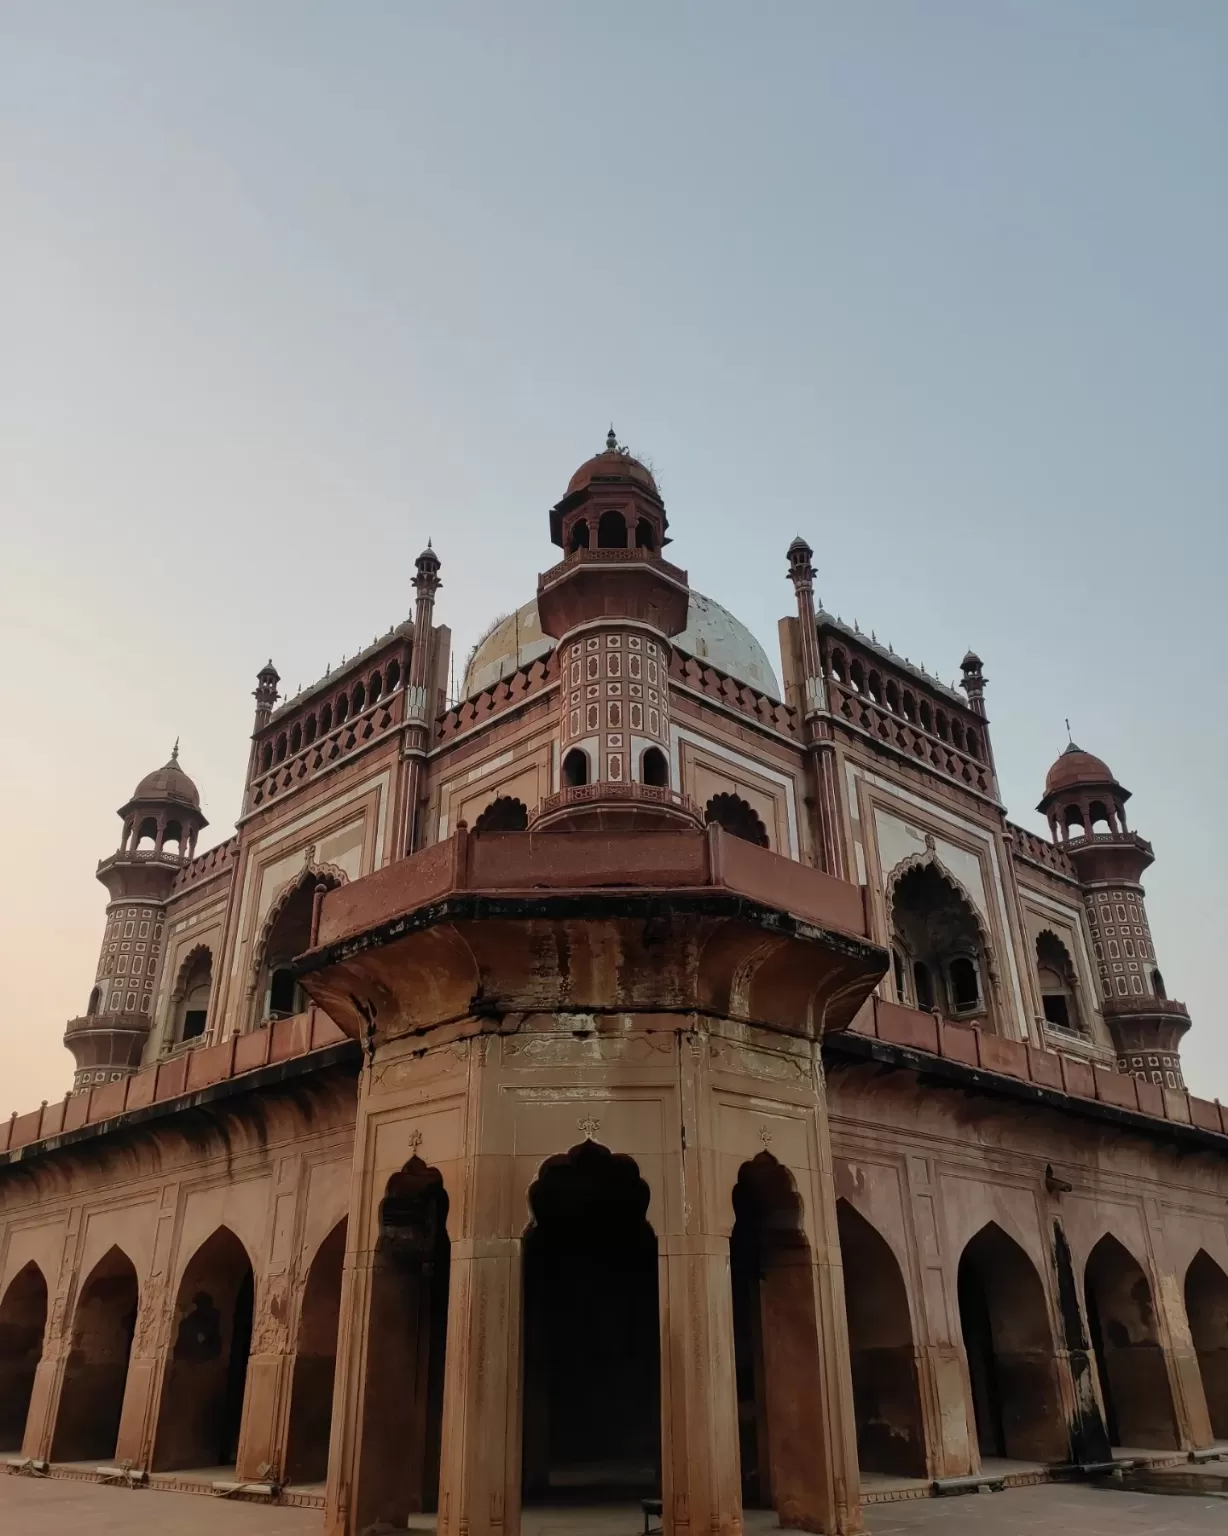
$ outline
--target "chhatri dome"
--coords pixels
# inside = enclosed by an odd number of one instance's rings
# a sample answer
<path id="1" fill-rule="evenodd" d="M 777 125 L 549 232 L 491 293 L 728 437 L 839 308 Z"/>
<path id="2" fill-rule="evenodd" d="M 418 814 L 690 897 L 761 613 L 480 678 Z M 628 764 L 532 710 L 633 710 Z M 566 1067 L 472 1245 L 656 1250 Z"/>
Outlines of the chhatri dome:
<path id="1" fill-rule="evenodd" d="M 783 695 L 767 653 L 748 629 L 725 606 L 691 589 L 686 627 L 672 642 L 675 647 L 777 700 Z M 499 621 L 481 639 L 467 664 L 461 688 L 462 698 L 471 697 L 555 648 L 555 638 L 542 630 L 536 599 L 532 599 Z M 632 482 L 660 499 L 653 473 L 619 444 L 611 427 L 604 451 L 585 461 L 572 476 L 563 499 L 551 514 L 551 534 L 558 543 L 562 512 L 577 494 L 602 483 Z M 668 527 L 662 507 L 662 527 Z"/>
<path id="2" fill-rule="evenodd" d="M 1094 755 L 1084 751 L 1071 741 L 1047 772 L 1045 783 L 1045 798 L 1060 791 L 1080 786 L 1105 786 L 1118 784 L 1115 777 L 1105 762 Z"/>
<path id="3" fill-rule="evenodd" d="M 131 798 L 132 803 L 140 802 L 145 803 L 164 801 L 187 805 L 198 809 L 200 805 L 200 796 L 197 787 L 179 764 L 179 747 L 176 741 L 169 761 L 160 768 L 148 773 L 139 783 Z"/>

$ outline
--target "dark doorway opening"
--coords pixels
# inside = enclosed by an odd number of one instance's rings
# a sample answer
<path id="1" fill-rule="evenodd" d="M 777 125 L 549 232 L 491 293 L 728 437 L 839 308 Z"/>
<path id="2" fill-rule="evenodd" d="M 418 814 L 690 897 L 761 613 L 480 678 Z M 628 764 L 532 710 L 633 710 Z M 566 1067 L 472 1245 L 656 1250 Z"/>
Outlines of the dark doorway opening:
<path id="1" fill-rule="evenodd" d="M 0 1451 L 15 1452 L 22 1448 L 27 1416 L 37 1368 L 41 1358 L 47 1310 L 47 1286 L 39 1266 L 31 1261 L 25 1265 L 11 1281 L 0 1304 Z"/>
<path id="2" fill-rule="evenodd" d="M 135 1269 L 123 1250 L 113 1246 L 91 1271 L 81 1291 L 74 1315 L 71 1345 L 62 1384 L 51 1458 L 59 1461 L 110 1460 L 115 1456 L 138 1306 L 138 1285 Z"/>
<path id="3" fill-rule="evenodd" d="M 1053 1342 L 1043 1284 L 1033 1263 L 1022 1248 L 992 1221 L 970 1240 L 961 1257 L 958 1274 L 958 1302 L 969 1373 L 974 1423 L 982 1459 L 998 1457 L 1039 1462 L 1062 1462 L 1069 1453 L 1068 1435 L 1061 1409 Z"/>
<path id="4" fill-rule="evenodd" d="M 341 1220 L 322 1241 L 309 1270 L 301 1307 L 293 1379 L 285 1474 L 287 1483 L 300 1484 L 324 1482 L 327 1471 L 347 1221 Z"/>
<path id="5" fill-rule="evenodd" d="M 173 1325 L 173 1341 L 165 1375 L 154 1450 L 155 1470 L 198 1469 L 234 1466 L 238 1456 L 253 1317 L 254 1287 L 252 1268 L 243 1244 L 228 1227 L 220 1227 L 203 1243 L 190 1260 L 180 1284 Z"/>
<path id="6" fill-rule="evenodd" d="M 1200 1368 L 1213 1436 L 1218 1440 L 1228 1440 L 1228 1275 L 1201 1248 L 1187 1270 L 1184 1290 L 1187 1315 Z"/>
<path id="7" fill-rule="evenodd" d="M 587 1142 L 566 1157 L 546 1163 L 529 1196 L 534 1219 L 524 1242 L 524 1352 L 523 1486 L 525 1502 L 585 1503 L 655 1496 L 660 1488 L 660 1338 L 656 1236 L 646 1218 L 650 1194 L 634 1161 Z"/>
<path id="8" fill-rule="evenodd" d="M 362 1411 L 358 1506 L 355 1512 L 355 1529 L 363 1530 L 384 1521 L 386 1526 L 403 1527 L 409 1515 L 437 1509 L 450 1271 L 450 1244 L 447 1229 L 449 1203 L 439 1171 L 415 1157 L 389 1179 L 381 1206 L 372 1276 L 366 1382 Z"/>
<path id="9" fill-rule="evenodd" d="M 1159 1339 L 1150 1285 L 1140 1265 L 1116 1238 L 1106 1233 L 1090 1252 L 1085 1272 L 1086 1305 L 1110 1440 L 1114 1446 L 1154 1449 L 1176 1449 L 1180 1443 L 1166 1363 Z"/>

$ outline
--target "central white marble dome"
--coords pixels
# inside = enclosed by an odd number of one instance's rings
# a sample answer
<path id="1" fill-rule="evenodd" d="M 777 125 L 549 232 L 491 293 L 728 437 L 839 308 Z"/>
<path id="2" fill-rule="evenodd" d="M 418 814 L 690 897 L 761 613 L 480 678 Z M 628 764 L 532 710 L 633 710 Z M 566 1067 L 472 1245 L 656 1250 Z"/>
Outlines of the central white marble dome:
<path id="1" fill-rule="evenodd" d="M 779 701 L 780 687 L 764 649 L 745 626 L 720 604 L 694 590 L 690 591 L 687 627 L 672 643 L 680 649 Z M 466 668 L 461 695 L 468 699 L 554 648 L 555 640 L 542 632 L 535 598 L 501 621 L 480 641 Z"/>

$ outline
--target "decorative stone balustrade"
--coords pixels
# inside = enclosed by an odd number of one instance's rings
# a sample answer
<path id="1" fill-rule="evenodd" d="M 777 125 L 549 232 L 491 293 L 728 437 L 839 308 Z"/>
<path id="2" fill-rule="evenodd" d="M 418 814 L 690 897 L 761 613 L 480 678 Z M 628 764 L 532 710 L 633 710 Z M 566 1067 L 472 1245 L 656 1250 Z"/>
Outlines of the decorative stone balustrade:
<path id="1" fill-rule="evenodd" d="M 539 576 L 539 588 L 549 585 L 566 572 L 583 565 L 650 564 L 670 579 L 684 586 L 688 585 L 688 573 L 647 549 L 635 547 L 623 548 L 598 548 L 581 549 L 571 552 L 561 561 Z"/>
<path id="2" fill-rule="evenodd" d="M 176 893 L 207 880 L 232 868 L 238 851 L 238 836 L 231 838 L 200 855 L 182 867 L 176 876 L 172 886 L 172 892 Z"/>
<path id="3" fill-rule="evenodd" d="M 728 708 L 752 719 L 761 726 L 794 740 L 799 737 L 799 722 L 797 713 L 786 705 L 722 672 L 708 663 L 675 648 L 672 653 L 669 672 L 670 680 L 697 692 Z"/>
<path id="4" fill-rule="evenodd" d="M 888 708 L 830 675 L 827 680 L 831 711 L 877 740 L 896 748 L 912 759 L 982 794 L 993 797 L 995 793 L 988 765 Z"/>
<path id="5" fill-rule="evenodd" d="M 554 685 L 558 678 L 557 651 L 552 652 L 531 662 L 479 693 L 450 709 L 436 720 L 434 728 L 435 745 L 439 745 L 484 723 L 493 716 L 501 714 Z"/>
<path id="6" fill-rule="evenodd" d="M 250 786 L 245 810 L 251 811 L 332 767 L 335 763 L 363 747 L 398 723 L 399 701 L 403 696 L 403 688 L 383 696 L 375 703 L 318 736 L 314 741 L 254 777 Z"/>
<path id="7" fill-rule="evenodd" d="M 1023 859 L 1071 880 L 1077 879 L 1074 868 L 1061 847 L 1027 829 L 1008 821 L 1007 828 L 1014 840 L 1017 854 Z"/>

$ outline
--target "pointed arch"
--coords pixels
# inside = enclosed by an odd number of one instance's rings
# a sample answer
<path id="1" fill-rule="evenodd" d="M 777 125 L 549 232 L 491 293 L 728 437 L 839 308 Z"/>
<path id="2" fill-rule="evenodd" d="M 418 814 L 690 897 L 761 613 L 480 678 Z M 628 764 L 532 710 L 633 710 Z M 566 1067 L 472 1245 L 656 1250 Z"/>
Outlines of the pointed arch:
<path id="1" fill-rule="evenodd" d="M 911 855 L 895 866 L 887 877 L 886 886 L 893 947 L 901 953 L 903 978 L 910 1005 L 927 1010 L 934 1007 L 950 1017 L 983 1018 L 993 1027 L 997 978 L 988 928 L 976 903 L 966 888 L 930 848 L 924 855 Z"/>
<path id="2" fill-rule="evenodd" d="M 762 847 L 770 847 L 770 838 L 766 827 L 760 816 L 744 798 L 734 793 L 721 792 L 712 796 L 705 805 L 705 824 L 717 824 L 732 835 Z"/>
<path id="3" fill-rule="evenodd" d="M 325 1481 L 327 1474 L 347 1223 L 344 1216 L 320 1242 L 309 1266 L 300 1309 L 292 1384 L 285 1473 L 287 1483 L 316 1483 Z"/>
<path id="4" fill-rule="evenodd" d="M 582 1504 L 604 1496 L 653 1496 L 660 1486 L 660 1342 L 657 1237 L 648 1219 L 650 1191 L 637 1162 L 588 1139 L 567 1153 L 544 1160 L 528 1193 L 529 1223 L 523 1244 L 523 1484 L 526 1503 L 566 1494 Z"/>
<path id="5" fill-rule="evenodd" d="M 206 1032 L 213 977 L 213 956 L 211 946 L 199 942 L 189 950 L 179 967 L 171 997 L 173 1039 L 177 1042 L 198 1038 Z"/>
<path id="6" fill-rule="evenodd" d="M 254 1272 L 246 1246 L 228 1225 L 219 1225 L 196 1249 L 181 1273 L 172 1325 L 172 1343 L 164 1375 L 152 1463 L 157 1471 L 234 1465 L 238 1454 L 254 1308 Z"/>
<path id="7" fill-rule="evenodd" d="M 522 801 L 515 797 L 499 796 L 488 803 L 475 821 L 472 828 L 473 833 L 523 831 L 528 828 L 528 810 Z"/>
<path id="8" fill-rule="evenodd" d="M 1085 1028 L 1080 1005 L 1077 973 L 1068 946 L 1052 928 L 1046 926 L 1037 933 L 1034 950 L 1045 1020 L 1050 1025 L 1083 1033 Z"/>
<path id="9" fill-rule="evenodd" d="M 903 1271 L 887 1239 L 846 1199 L 840 1198 L 836 1206 L 848 1328 L 860 1470 L 920 1478 L 926 1476 L 926 1454 L 920 1395 L 914 1356 L 912 1322 Z"/>
<path id="10" fill-rule="evenodd" d="M 289 962 L 309 947 L 315 887 L 321 883 L 332 890 L 349 881 L 345 871 L 335 864 L 320 864 L 313 860 L 305 863 L 301 870 L 281 887 L 262 924 L 254 955 L 250 990 L 253 1028 L 271 1019 L 290 1016 L 302 1010 L 306 1002 Z"/>
<path id="11" fill-rule="evenodd" d="M 60 1393 L 51 1453 L 53 1461 L 108 1460 L 115 1456 L 139 1301 L 139 1284 L 133 1262 L 122 1248 L 114 1244 L 96 1263 L 82 1285 L 74 1312 L 70 1349 Z"/>
<path id="12" fill-rule="evenodd" d="M 1187 1316 L 1203 1383 L 1213 1437 L 1219 1440 L 1228 1440 L 1228 1273 L 1201 1247 L 1186 1270 L 1184 1293 Z"/>
<path id="13" fill-rule="evenodd" d="M 969 1419 L 975 1430 L 981 1458 L 994 1456 L 1045 1462 L 1063 1461 L 1069 1454 L 1068 1436 L 1063 1418 L 1053 1336 L 1044 1285 L 1027 1251 L 996 1222 L 991 1220 L 969 1239 L 960 1257 L 957 1278 L 957 1295 L 971 1394 Z"/>
<path id="14" fill-rule="evenodd" d="M 15 1275 L 0 1298 L 0 1451 L 21 1451 L 36 1371 L 42 1354 L 48 1306 L 48 1289 L 45 1277 L 37 1262 L 30 1260 Z"/>
<path id="15" fill-rule="evenodd" d="M 1084 1270 L 1085 1302 L 1110 1441 L 1113 1445 L 1139 1448 L 1176 1449 L 1180 1441 L 1166 1361 L 1157 1326 L 1151 1284 L 1141 1264 L 1117 1237 L 1107 1231 L 1090 1251 Z"/>

